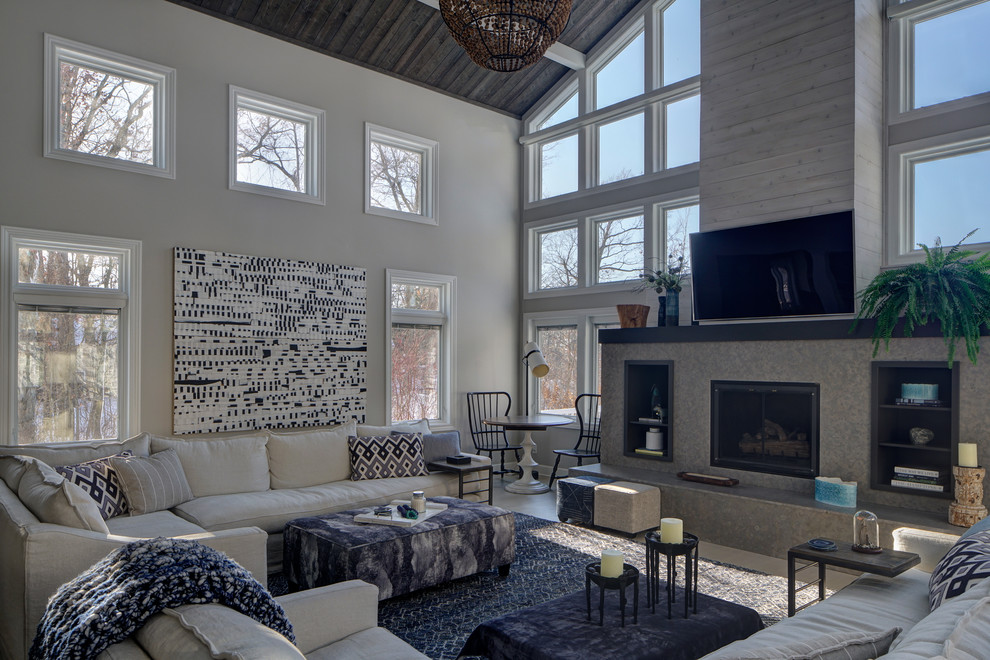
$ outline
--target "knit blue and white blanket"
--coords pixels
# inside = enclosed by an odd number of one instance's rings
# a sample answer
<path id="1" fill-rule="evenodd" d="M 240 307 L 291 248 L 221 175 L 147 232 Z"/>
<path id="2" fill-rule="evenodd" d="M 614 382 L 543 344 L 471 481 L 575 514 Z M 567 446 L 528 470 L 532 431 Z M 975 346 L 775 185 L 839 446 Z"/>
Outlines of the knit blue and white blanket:
<path id="1" fill-rule="evenodd" d="M 132 542 L 115 550 L 78 577 L 62 586 L 50 600 L 38 628 L 29 656 L 31 660 L 74 658 L 93 658 L 110 646 L 127 638 L 150 617 L 165 608 L 195 603 L 219 603 L 235 609 L 278 632 L 294 642 L 295 637 L 283 609 L 249 572 L 222 553 L 195 541 L 160 537 Z"/>

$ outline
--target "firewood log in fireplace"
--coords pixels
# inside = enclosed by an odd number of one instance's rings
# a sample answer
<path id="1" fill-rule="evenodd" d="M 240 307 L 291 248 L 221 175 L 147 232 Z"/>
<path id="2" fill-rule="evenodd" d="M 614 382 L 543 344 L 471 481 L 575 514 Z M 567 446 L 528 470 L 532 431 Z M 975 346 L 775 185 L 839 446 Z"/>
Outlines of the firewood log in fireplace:
<path id="1" fill-rule="evenodd" d="M 764 419 L 762 429 L 755 434 L 743 433 L 742 439 L 739 443 L 740 450 L 745 454 L 755 454 L 773 456 L 790 457 L 806 459 L 810 456 L 810 444 L 807 439 L 807 434 L 796 430 L 788 432 L 779 424 L 768 419 Z"/>

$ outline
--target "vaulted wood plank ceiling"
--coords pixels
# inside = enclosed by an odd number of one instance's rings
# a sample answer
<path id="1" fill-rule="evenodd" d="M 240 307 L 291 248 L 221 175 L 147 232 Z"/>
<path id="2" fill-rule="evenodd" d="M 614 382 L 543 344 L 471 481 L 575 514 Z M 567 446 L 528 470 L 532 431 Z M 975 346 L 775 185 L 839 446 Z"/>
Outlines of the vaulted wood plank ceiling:
<path id="1" fill-rule="evenodd" d="M 450 36 L 438 11 L 416 0 L 167 0 L 277 38 L 517 117 L 521 116 L 570 70 L 545 58 L 528 68 L 515 73 L 496 73 L 476 66 Z M 585 54 L 641 0 L 574 0 L 570 19 L 559 41 Z"/>

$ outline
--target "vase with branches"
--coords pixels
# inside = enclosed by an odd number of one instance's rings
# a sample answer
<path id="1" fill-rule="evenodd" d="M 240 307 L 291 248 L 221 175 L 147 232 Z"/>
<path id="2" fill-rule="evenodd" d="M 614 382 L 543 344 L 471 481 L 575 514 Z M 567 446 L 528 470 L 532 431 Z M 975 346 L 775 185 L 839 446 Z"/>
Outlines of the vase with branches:
<path id="1" fill-rule="evenodd" d="M 964 341 L 968 358 L 976 364 L 982 328 L 990 330 L 990 252 L 973 258 L 977 251 L 960 249 L 965 241 L 978 230 L 974 229 L 954 246 L 945 249 L 938 237 L 931 248 L 924 244 L 919 244 L 925 255 L 924 261 L 881 272 L 859 294 L 861 307 L 853 324 L 852 331 L 863 318 L 874 318 L 876 323 L 872 337 L 874 358 L 882 344 L 887 351 L 895 328 L 903 315 L 903 336 L 911 337 L 916 327 L 938 320 L 948 352 L 948 362 L 951 367 L 959 339 Z"/>
<path id="2" fill-rule="evenodd" d="M 685 277 L 683 256 L 676 258 L 670 254 L 665 268 L 647 269 L 638 275 L 639 282 L 634 291 L 639 292 L 647 290 L 654 290 L 658 296 L 658 326 L 677 325 L 679 318 L 679 296 Z"/>

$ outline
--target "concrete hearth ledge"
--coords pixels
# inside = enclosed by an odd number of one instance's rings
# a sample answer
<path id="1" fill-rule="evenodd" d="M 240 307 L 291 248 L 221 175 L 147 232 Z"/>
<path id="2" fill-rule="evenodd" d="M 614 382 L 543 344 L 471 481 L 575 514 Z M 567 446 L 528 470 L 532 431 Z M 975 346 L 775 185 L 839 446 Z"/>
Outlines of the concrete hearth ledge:
<path id="1" fill-rule="evenodd" d="M 813 481 L 808 481 L 808 494 L 764 487 L 748 486 L 743 483 L 733 487 L 722 487 L 681 480 L 673 474 L 605 464 L 570 468 L 569 476 L 595 476 L 655 485 L 661 489 L 661 516 L 682 518 L 685 531 L 695 534 L 703 541 L 784 559 L 788 548 L 816 537 L 830 538 L 840 543 L 852 541 L 853 515 L 858 509 L 869 509 L 880 519 L 881 545 L 888 548 L 892 546 L 892 530 L 901 527 L 909 527 L 961 535 L 965 528 L 950 525 L 947 521 L 948 500 L 944 512 L 921 511 L 859 501 L 856 508 L 842 508 L 814 501 Z"/>

